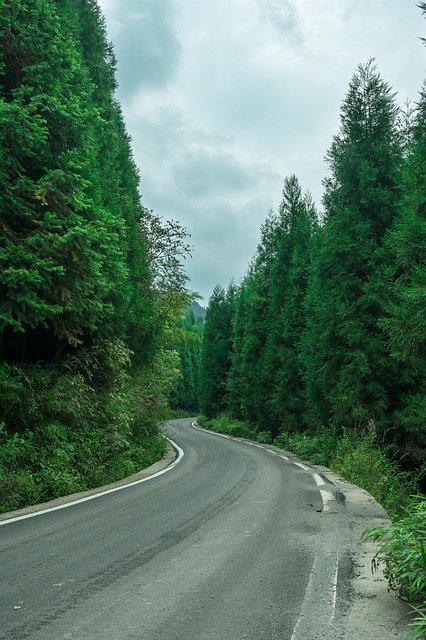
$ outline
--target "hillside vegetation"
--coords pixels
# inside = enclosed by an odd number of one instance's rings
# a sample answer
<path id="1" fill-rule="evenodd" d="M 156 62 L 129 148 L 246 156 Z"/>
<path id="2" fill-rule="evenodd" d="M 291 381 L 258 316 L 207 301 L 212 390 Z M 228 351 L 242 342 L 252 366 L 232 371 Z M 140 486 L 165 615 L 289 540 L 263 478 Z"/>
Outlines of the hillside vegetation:
<path id="1" fill-rule="evenodd" d="M 165 446 L 156 424 L 166 414 L 169 391 L 179 376 L 179 356 L 176 349 L 174 329 L 188 300 L 182 262 L 189 250 L 184 231 L 175 223 L 162 221 L 140 203 L 138 173 L 115 93 L 115 59 L 96 0 L 14 0 L 0 3 L 0 190 L 2 207 L 0 222 L 0 512 L 102 484 L 132 473 L 161 457 Z"/>

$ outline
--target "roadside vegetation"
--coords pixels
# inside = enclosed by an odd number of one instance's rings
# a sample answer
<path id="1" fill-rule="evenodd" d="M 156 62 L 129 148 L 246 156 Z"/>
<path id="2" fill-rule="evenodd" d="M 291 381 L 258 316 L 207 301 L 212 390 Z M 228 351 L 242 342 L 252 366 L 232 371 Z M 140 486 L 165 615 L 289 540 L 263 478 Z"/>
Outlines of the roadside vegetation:
<path id="1" fill-rule="evenodd" d="M 0 513 L 116 480 L 143 468 L 162 457 L 165 445 L 156 425 L 167 415 L 169 393 L 180 377 L 179 351 L 186 335 L 181 323 L 183 310 L 190 299 L 182 264 L 189 252 L 185 230 L 173 221 L 164 221 L 142 205 L 139 193 L 139 175 L 116 96 L 115 59 L 96 0 L 16 0 L 0 4 L 0 281 Z"/>

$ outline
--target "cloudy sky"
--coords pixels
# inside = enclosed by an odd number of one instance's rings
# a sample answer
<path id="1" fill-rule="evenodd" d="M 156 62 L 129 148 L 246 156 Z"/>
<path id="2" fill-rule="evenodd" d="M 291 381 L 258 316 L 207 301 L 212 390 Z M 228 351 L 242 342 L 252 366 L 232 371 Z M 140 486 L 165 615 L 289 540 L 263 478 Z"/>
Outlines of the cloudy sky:
<path id="1" fill-rule="evenodd" d="M 407 98 L 415 102 L 425 76 L 425 51 L 418 38 L 425 33 L 425 22 L 414 0 L 99 0 L 118 59 L 119 96 L 142 180 L 143 204 L 165 218 L 177 220 L 190 232 L 194 253 L 187 266 L 191 289 L 202 294 L 205 304 L 216 282 L 226 287 L 232 277 L 237 281 L 244 273 L 258 243 L 260 227 L 270 207 L 278 208 L 284 177 L 294 172 L 321 208 L 322 180 L 328 170 L 323 158 L 339 125 L 339 109 L 356 66 L 374 56 L 381 76 L 393 86 L 402 105 Z"/>

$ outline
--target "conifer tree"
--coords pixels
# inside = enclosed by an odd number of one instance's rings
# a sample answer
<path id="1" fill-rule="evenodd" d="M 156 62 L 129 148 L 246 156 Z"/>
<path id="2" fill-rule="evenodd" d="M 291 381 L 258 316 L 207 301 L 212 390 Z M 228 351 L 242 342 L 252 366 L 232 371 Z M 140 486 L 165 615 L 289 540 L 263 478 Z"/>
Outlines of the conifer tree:
<path id="1" fill-rule="evenodd" d="M 426 446 L 424 434 L 426 410 L 426 336 L 425 332 L 426 322 L 426 88 L 423 89 L 417 107 L 412 128 L 410 150 L 404 167 L 402 184 L 404 192 L 399 215 L 388 237 L 391 265 L 390 278 L 385 282 L 389 294 L 383 321 L 389 340 L 390 353 L 400 366 L 394 387 L 394 397 L 393 434 L 401 453 L 409 456 L 410 461 L 419 466 L 426 461 Z"/>
<path id="2" fill-rule="evenodd" d="M 233 369 L 238 366 L 239 372 L 229 374 L 234 387 L 239 389 L 242 417 L 246 420 L 264 425 L 269 424 L 270 412 L 265 397 L 269 390 L 268 385 L 268 372 L 262 368 L 262 358 L 267 341 L 271 320 L 270 314 L 271 306 L 271 273 L 277 246 L 277 228 L 278 220 L 276 215 L 271 210 L 261 229 L 261 239 L 254 258 L 241 288 L 241 293 L 236 306 L 236 324 L 234 328 L 234 342 Z M 243 333 L 239 338 L 238 332 Z M 241 322 L 245 324 L 241 329 Z M 240 381 L 236 382 L 239 375 Z"/>
<path id="3" fill-rule="evenodd" d="M 306 401 L 303 369 L 300 356 L 302 339 L 306 329 L 306 316 L 304 303 L 310 269 L 311 257 L 312 237 L 317 227 L 317 218 L 314 205 L 309 194 L 303 196 L 296 177 L 292 176 L 285 181 L 284 196 L 281 208 L 287 221 L 284 243 L 285 277 L 273 283 L 278 295 L 272 315 L 276 319 L 272 334 L 276 355 L 276 370 L 272 386 L 271 403 L 275 413 L 276 430 L 283 426 L 286 431 L 301 430 L 304 426 L 304 418 Z M 278 250 L 277 261 L 281 260 Z"/>
<path id="4" fill-rule="evenodd" d="M 92 86 L 81 64 L 71 37 L 62 30 L 59 18 L 50 2 L 22 1 L 3 3 L 0 12 L 1 63 L 0 68 L 0 110 L 2 221 L 1 271 L 2 285 L 1 324 L 10 342 L 14 342 L 12 331 L 22 333 L 14 339 L 25 346 L 24 331 L 47 326 L 58 338 L 77 345 L 85 332 L 90 332 L 109 321 L 114 314 L 110 299 L 115 284 L 127 277 L 127 268 L 121 249 L 120 237 L 124 231 L 122 219 L 114 213 L 100 208 L 91 199 L 88 186 L 93 146 L 93 125 L 98 116 L 91 100 Z"/>
<path id="5" fill-rule="evenodd" d="M 383 311 L 382 281 L 379 274 L 383 264 L 383 240 L 395 217 L 400 198 L 399 179 L 401 152 L 396 124 L 398 112 L 390 87 L 379 76 L 372 61 L 359 67 L 352 80 L 341 110 L 341 127 L 333 142 L 327 157 L 332 175 L 325 182 L 325 197 L 326 218 L 314 266 L 307 303 L 309 321 L 304 343 L 304 360 L 311 417 L 322 423 L 333 422 L 339 425 L 373 426 L 389 417 L 388 384 L 394 373 L 386 348 L 386 338 L 378 323 Z"/>
<path id="6" fill-rule="evenodd" d="M 202 412 L 210 418 L 227 409 L 227 388 L 228 376 L 231 363 L 232 343 L 232 322 L 235 294 L 235 286 L 231 284 L 226 293 L 222 286 L 216 285 L 210 298 L 206 313 L 201 363 L 201 392 L 200 403 Z"/>

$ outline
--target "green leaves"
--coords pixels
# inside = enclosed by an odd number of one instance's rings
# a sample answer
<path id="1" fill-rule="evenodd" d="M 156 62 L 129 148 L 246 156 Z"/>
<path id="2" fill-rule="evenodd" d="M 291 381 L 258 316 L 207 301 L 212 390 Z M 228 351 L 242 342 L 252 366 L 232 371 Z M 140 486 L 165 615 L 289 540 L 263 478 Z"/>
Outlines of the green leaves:
<path id="1" fill-rule="evenodd" d="M 426 500 L 424 496 L 414 496 L 410 507 L 404 516 L 388 527 L 382 527 L 372 528 L 366 531 L 363 538 L 378 541 L 377 559 L 385 564 L 385 575 L 389 584 L 389 588 L 398 591 L 399 595 L 411 602 L 416 603 L 415 610 L 418 614 L 412 623 L 414 638 L 422 638 L 426 630 L 425 618 L 426 602 Z"/>

